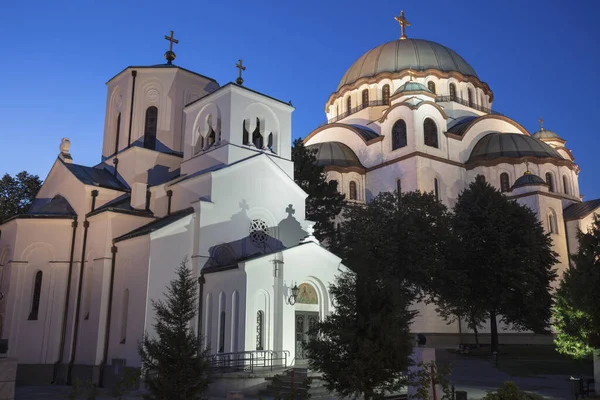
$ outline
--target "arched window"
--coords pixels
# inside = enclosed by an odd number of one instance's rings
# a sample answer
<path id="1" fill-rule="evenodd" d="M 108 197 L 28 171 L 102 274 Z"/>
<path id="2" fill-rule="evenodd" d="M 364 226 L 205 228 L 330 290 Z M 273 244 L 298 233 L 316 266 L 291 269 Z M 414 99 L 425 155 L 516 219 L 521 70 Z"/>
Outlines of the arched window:
<path id="1" fill-rule="evenodd" d="M 427 117 L 424 122 L 424 144 L 428 146 L 438 148 L 439 144 L 438 143 L 438 135 L 437 126 L 433 120 Z"/>
<path id="2" fill-rule="evenodd" d="M 257 313 L 256 328 L 256 350 L 263 350 L 264 348 L 264 315 L 263 311 L 259 310 Z"/>
<path id="3" fill-rule="evenodd" d="M 402 192 L 402 189 L 401 180 L 399 177 L 396 181 L 396 191 L 398 194 L 399 196 Z"/>
<path id="4" fill-rule="evenodd" d="M 471 88 L 468 88 L 467 93 L 468 97 L 468 101 L 469 107 L 474 107 L 473 96 L 473 94 Z"/>
<path id="5" fill-rule="evenodd" d="M 257 117 L 257 123 L 256 128 L 253 133 L 252 140 L 253 143 L 255 147 L 259 149 L 263 149 L 264 145 L 264 139 L 260 131 L 260 121 Z"/>
<path id="6" fill-rule="evenodd" d="M 364 89 L 362 92 L 362 106 L 363 108 L 368 107 L 369 103 L 369 91 L 368 89 Z"/>
<path id="7" fill-rule="evenodd" d="M 349 196 L 350 200 L 357 200 L 357 185 L 355 181 L 351 181 L 349 184 Z"/>
<path id="8" fill-rule="evenodd" d="M 121 113 L 119 113 L 117 117 L 116 126 L 115 146 L 114 151 L 115 155 L 118 152 L 119 148 L 120 133 L 121 117 Z"/>
<path id="9" fill-rule="evenodd" d="M 336 190 L 339 192 L 339 185 L 338 181 L 334 179 L 335 180 L 330 180 L 329 183 L 331 185 L 335 185 Z"/>
<path id="10" fill-rule="evenodd" d="M 32 297 L 31 310 L 29 315 L 28 320 L 38 320 L 38 315 L 40 303 L 42 283 L 43 274 L 42 271 L 38 271 L 35 276 L 34 280 Z"/>
<path id="11" fill-rule="evenodd" d="M 218 350 L 219 354 L 224 352 L 225 340 L 225 329 L 226 315 L 225 311 L 221 311 L 220 315 L 219 330 L 219 343 Z"/>
<path id="12" fill-rule="evenodd" d="M 433 93 L 435 94 L 436 92 L 436 87 L 434 82 L 433 81 L 429 81 L 427 85 L 428 85 L 428 89 Z"/>
<path id="13" fill-rule="evenodd" d="M 349 95 L 346 100 L 346 112 L 349 113 L 351 112 L 351 98 Z"/>
<path id="14" fill-rule="evenodd" d="M 214 130 L 211 125 L 207 139 L 207 148 L 209 148 L 213 145 L 215 144 L 216 136 L 216 134 Z"/>
<path id="15" fill-rule="evenodd" d="M 456 87 L 454 83 L 450 83 L 449 87 L 450 95 L 450 99 L 453 101 L 457 100 L 456 99 Z"/>
<path id="16" fill-rule="evenodd" d="M 438 199 L 439 201 L 439 183 L 437 178 L 434 178 L 434 195 L 437 201 Z"/>
<path id="17" fill-rule="evenodd" d="M 407 146 L 407 133 L 406 124 L 404 120 L 400 119 L 393 124 L 392 131 L 392 150 Z"/>
<path id="18" fill-rule="evenodd" d="M 548 185 L 550 193 L 555 191 L 554 186 L 553 178 L 552 174 L 548 172 L 548 173 L 545 174 L 546 182 Z"/>
<path id="19" fill-rule="evenodd" d="M 506 173 L 501 173 L 500 178 L 500 186 L 501 192 L 507 192 L 510 190 L 510 186 L 509 175 Z"/>
<path id="20" fill-rule="evenodd" d="M 250 144 L 249 137 L 249 133 L 246 127 L 246 121 L 243 121 L 243 143 L 244 145 L 248 145 Z"/>
<path id="21" fill-rule="evenodd" d="M 570 190 L 567 176 L 565 175 L 563 175 L 563 181 L 564 193 L 566 194 L 570 194 Z"/>
<path id="22" fill-rule="evenodd" d="M 383 104 L 385 105 L 389 105 L 390 103 L 390 86 L 387 84 L 383 86 L 382 91 L 382 96 Z"/>
<path id="23" fill-rule="evenodd" d="M 198 138 L 196 142 L 195 150 L 195 154 L 196 154 L 200 152 L 204 149 L 204 138 L 199 132 L 198 134 Z"/>
<path id="24" fill-rule="evenodd" d="M 272 151 L 273 151 L 273 134 L 271 133 L 269 133 L 268 138 L 268 143 L 267 148 Z"/>
<path id="25" fill-rule="evenodd" d="M 551 210 L 548 214 L 548 232 L 554 234 L 558 234 L 558 227 L 556 214 Z"/>
<path id="26" fill-rule="evenodd" d="M 146 111 L 145 121 L 144 142 L 144 148 L 156 150 L 157 119 L 158 109 L 154 106 L 150 106 Z"/>
<path id="27" fill-rule="evenodd" d="M 129 295 L 129 290 L 126 288 L 123 295 L 122 306 L 121 323 L 120 342 L 123 345 L 126 341 L 127 329 L 128 317 Z"/>

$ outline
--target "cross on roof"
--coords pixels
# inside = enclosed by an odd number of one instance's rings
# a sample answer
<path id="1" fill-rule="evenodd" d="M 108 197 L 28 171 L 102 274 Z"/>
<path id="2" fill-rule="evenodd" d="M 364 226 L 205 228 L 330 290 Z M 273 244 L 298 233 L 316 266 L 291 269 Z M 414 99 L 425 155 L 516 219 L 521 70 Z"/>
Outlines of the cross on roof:
<path id="1" fill-rule="evenodd" d="M 295 213 L 295 211 L 292 204 L 289 204 L 289 205 L 286 209 L 285 211 L 290 215 L 296 214 Z"/>
<path id="2" fill-rule="evenodd" d="M 409 26 L 410 26 L 410 24 L 404 15 L 404 11 L 402 10 L 400 14 L 400 15 L 395 17 L 395 20 L 398 21 L 401 27 L 401 35 L 400 39 L 403 40 L 407 39 L 406 35 L 405 34 L 405 28 Z"/>
<path id="3" fill-rule="evenodd" d="M 538 121 L 540 125 L 540 130 L 544 130 L 543 125 L 544 120 L 540 117 Z"/>
<path id="4" fill-rule="evenodd" d="M 246 67 L 242 65 L 242 59 L 240 59 L 239 58 L 238 63 L 235 64 L 235 67 L 238 68 L 238 78 L 236 79 L 236 83 L 240 85 L 242 85 L 244 81 L 242 77 L 242 71 L 246 71 Z"/>
<path id="5" fill-rule="evenodd" d="M 175 54 L 172 50 L 174 42 L 176 44 L 180 43 L 179 42 L 178 40 L 174 38 L 174 32 L 172 29 L 170 32 L 170 36 L 165 35 L 165 39 L 169 41 L 170 42 L 169 46 L 169 50 L 165 53 L 165 57 L 167 60 L 168 64 L 172 64 L 172 61 L 176 58 Z"/>

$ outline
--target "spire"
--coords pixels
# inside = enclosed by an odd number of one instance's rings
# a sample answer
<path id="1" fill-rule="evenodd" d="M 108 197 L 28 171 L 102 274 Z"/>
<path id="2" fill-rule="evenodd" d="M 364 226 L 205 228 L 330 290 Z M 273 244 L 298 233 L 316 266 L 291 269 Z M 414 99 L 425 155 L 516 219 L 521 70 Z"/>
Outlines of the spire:
<path id="1" fill-rule="evenodd" d="M 398 21 L 401 27 L 401 35 L 400 40 L 404 40 L 408 38 L 406 37 L 405 32 L 405 28 L 409 26 L 410 26 L 410 24 L 404 15 L 404 11 L 402 10 L 400 14 L 400 15 L 395 17 L 395 20 Z"/>
<path id="2" fill-rule="evenodd" d="M 174 31 L 170 30 L 170 36 L 165 35 L 165 39 L 169 41 L 170 42 L 169 46 L 169 50 L 164 55 L 168 65 L 171 65 L 173 60 L 175 60 L 176 56 L 174 52 L 172 50 L 174 42 L 176 44 L 180 43 L 179 42 L 178 40 L 174 38 Z"/>

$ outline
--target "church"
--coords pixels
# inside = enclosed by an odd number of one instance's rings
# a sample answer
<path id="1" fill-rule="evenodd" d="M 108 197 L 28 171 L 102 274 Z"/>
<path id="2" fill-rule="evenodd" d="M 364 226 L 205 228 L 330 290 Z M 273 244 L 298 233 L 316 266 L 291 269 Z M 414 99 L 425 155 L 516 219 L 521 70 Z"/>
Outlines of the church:
<path id="1" fill-rule="evenodd" d="M 201 332 L 217 363 L 240 359 L 291 365 L 302 362 L 309 328 L 335 308 L 327 288 L 346 267 L 313 236 L 313 222 L 305 220 L 305 193 L 293 182 L 291 104 L 244 87 L 242 59 L 236 65 L 240 73 L 236 81 L 221 86 L 215 80 L 174 64 L 176 40 L 171 32 L 165 64 L 127 67 L 108 81 L 101 163 L 92 167 L 77 164 L 68 139 L 61 139 L 58 156 L 28 213 L 11 218 L 0 225 L 1 292 L 6 294 L 0 302 L 1 336 L 9 342 L 9 356 L 19 358 L 18 383 L 70 383 L 77 377 L 108 384 L 123 366 L 140 367 L 137 345 L 145 331 L 152 334 L 155 316 L 151 301 L 161 298 L 178 265 L 185 260 L 199 283 L 198 317 L 192 325 Z M 463 189 L 480 173 L 507 196 L 533 209 L 551 234 L 562 271 L 577 248 L 576 230 L 585 230 L 600 207 L 600 200 L 582 201 L 578 184 L 579 169 L 563 138 L 540 125 L 539 131 L 531 134 L 517 122 L 492 110 L 494 94 L 466 60 L 449 48 L 432 41 L 408 38 L 405 29 L 410 25 L 402 12 L 397 18 L 402 36 L 365 52 L 345 73 L 324 106 L 328 122 L 314 130 L 303 140 L 350 203 L 363 204 L 382 191 L 432 191 L 446 206 L 452 206 Z M 456 343 L 467 330 L 465 323 L 446 324 L 429 305 L 415 304 L 419 312 L 411 331 L 432 337 L 432 343 Z"/>

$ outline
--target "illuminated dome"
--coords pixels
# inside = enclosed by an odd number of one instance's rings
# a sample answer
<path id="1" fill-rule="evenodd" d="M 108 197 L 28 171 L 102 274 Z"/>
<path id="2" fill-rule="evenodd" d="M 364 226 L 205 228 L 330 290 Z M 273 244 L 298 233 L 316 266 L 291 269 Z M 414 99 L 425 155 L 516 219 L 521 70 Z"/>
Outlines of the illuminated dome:
<path id="1" fill-rule="evenodd" d="M 559 160 L 564 160 L 551 146 L 531 136 L 514 133 L 501 133 L 497 132 L 488 134 L 480 139 L 475 146 L 472 151 L 468 162 L 485 161 L 506 158 L 518 158 L 525 157 L 548 158 Z"/>
<path id="2" fill-rule="evenodd" d="M 317 165 L 324 166 L 353 167 L 363 167 L 360 161 L 352 149 L 345 144 L 340 142 L 323 142 L 307 146 L 308 150 L 316 149 Z"/>
<path id="3" fill-rule="evenodd" d="M 436 42 L 420 39 L 410 39 L 402 40 L 398 39 L 381 45 L 362 55 L 345 73 L 338 86 L 338 91 L 342 86 L 351 84 L 362 78 L 369 78 L 384 72 L 393 73 L 408 69 L 419 71 L 434 69 L 445 72 L 455 71 L 467 76 L 477 76 L 476 72 L 462 57 L 452 50 Z"/>

